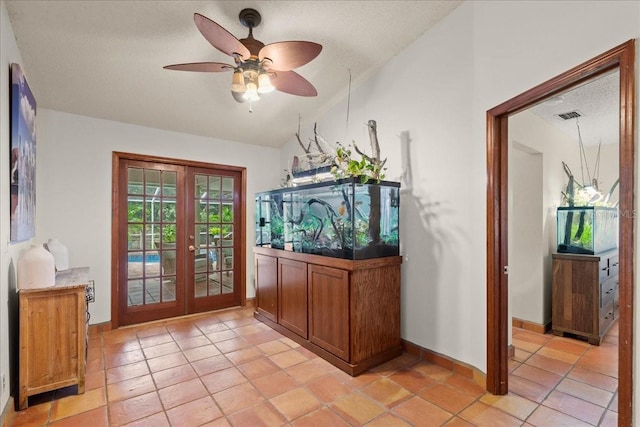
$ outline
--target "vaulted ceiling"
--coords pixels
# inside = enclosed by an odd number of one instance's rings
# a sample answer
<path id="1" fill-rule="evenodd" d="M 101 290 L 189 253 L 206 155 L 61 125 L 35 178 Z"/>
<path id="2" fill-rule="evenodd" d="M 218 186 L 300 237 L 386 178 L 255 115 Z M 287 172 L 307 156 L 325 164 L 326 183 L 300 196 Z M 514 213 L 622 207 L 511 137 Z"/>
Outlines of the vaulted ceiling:
<path id="1" fill-rule="evenodd" d="M 29 1 L 7 0 L 6 5 L 23 62 L 22 66 L 39 107 L 88 116 L 186 133 L 275 147 L 279 147 L 291 139 L 297 130 L 299 117 L 310 122 L 348 94 L 350 72 L 353 87 L 394 56 L 461 4 L 461 1 L 85 1 Z M 318 97 L 300 97 L 277 92 L 267 94 L 254 104 L 252 114 L 247 103 L 236 103 L 230 93 L 231 73 L 196 73 L 163 70 L 162 66 L 177 63 L 211 61 L 229 63 L 232 59 L 211 46 L 194 25 L 193 14 L 197 12 L 216 22 L 238 38 L 245 38 L 249 31 L 238 21 L 238 13 L 245 8 L 255 8 L 263 17 L 253 36 L 266 44 L 285 40 L 306 40 L 324 45 L 318 58 L 295 70 L 317 87 Z"/>

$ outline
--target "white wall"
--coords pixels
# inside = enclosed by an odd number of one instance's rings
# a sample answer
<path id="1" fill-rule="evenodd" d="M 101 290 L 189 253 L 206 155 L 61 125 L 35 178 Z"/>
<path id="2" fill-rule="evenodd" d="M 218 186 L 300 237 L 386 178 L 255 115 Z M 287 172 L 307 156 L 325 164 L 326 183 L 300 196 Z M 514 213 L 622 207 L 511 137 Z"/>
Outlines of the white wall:
<path id="1" fill-rule="evenodd" d="M 9 200 L 10 185 L 8 172 L 10 144 L 10 75 L 9 68 L 11 63 L 22 63 L 6 8 L 4 2 L 0 2 L 0 165 L 7 165 L 0 168 L 0 222 L 0 370 L 0 377 L 5 375 L 6 385 L 3 389 L 0 383 L 0 411 L 3 410 L 9 398 L 10 388 L 18 379 L 10 377 L 10 366 L 16 366 L 15 354 L 10 354 L 10 350 L 17 344 L 17 329 L 14 316 L 17 312 L 17 301 L 15 275 L 15 262 L 22 251 L 29 247 L 30 241 L 13 244 L 9 244 L 10 235 Z M 28 79 L 28 72 L 23 66 L 23 71 Z"/>
<path id="2" fill-rule="evenodd" d="M 512 317 L 539 324 L 544 324 L 543 301 L 543 291 L 546 287 L 543 267 L 545 258 L 549 256 L 545 241 L 543 214 L 547 212 L 543 207 L 543 153 L 513 142 L 509 148 L 509 210 L 508 214 L 509 284 L 509 306 Z"/>
<path id="3" fill-rule="evenodd" d="M 327 142 L 339 141 L 345 145 L 355 140 L 360 148 L 370 152 L 368 134 L 364 124 L 371 118 L 377 121 L 379 139 L 383 156 L 388 158 L 387 179 L 395 180 L 402 174 L 400 142 L 400 133 L 407 132 L 409 140 L 408 161 L 413 182 L 405 182 L 401 195 L 401 251 L 403 256 L 401 302 L 402 337 L 421 346 L 446 354 L 484 369 L 485 334 L 484 329 L 484 297 L 484 264 L 480 261 L 485 247 L 484 228 L 484 209 L 475 201 L 476 193 L 484 193 L 485 172 L 482 163 L 485 151 L 469 150 L 471 138 L 469 95 L 473 92 L 473 8 L 461 7 L 385 66 L 351 94 L 349 124 L 345 124 L 347 108 L 346 98 L 318 121 L 318 130 Z M 287 149 L 283 151 L 283 167 L 292 153 L 300 150 L 292 141 Z M 314 123 L 307 123 L 301 128 L 310 134 Z M 416 85 L 408 90 L 407 83 L 417 79 Z"/>
<path id="4" fill-rule="evenodd" d="M 404 131 L 409 132 L 411 165 L 413 173 L 412 190 L 403 192 L 401 204 L 401 241 L 404 258 L 402 288 L 402 338 L 473 365 L 484 371 L 486 367 L 486 136 L 486 111 L 551 78 L 640 34 L 639 2 L 562 1 L 550 2 L 497 2 L 467 1 L 352 92 L 350 103 L 350 124 L 346 125 L 347 98 L 343 99 L 316 122 L 325 140 L 347 143 L 354 139 L 365 149 L 369 145 L 363 124 L 369 119 L 376 119 L 383 157 L 389 157 L 389 178 L 401 175 L 399 134 Z M 292 153 L 300 152 L 292 139 L 282 154 L 281 168 L 285 168 Z M 314 123 L 306 122 L 302 127 L 310 134 Z M 416 82 L 409 89 L 408 82 Z"/>
<path id="5" fill-rule="evenodd" d="M 523 270 L 532 263 L 532 254 L 517 248 L 521 235 L 515 231 L 509 235 L 509 258 L 510 272 L 509 281 L 511 309 L 514 317 L 540 324 L 544 324 L 551 321 L 551 298 L 552 264 L 551 253 L 555 252 L 557 244 L 556 233 L 556 208 L 562 203 L 561 192 L 565 190 L 568 179 L 561 163 L 565 161 L 576 178 L 580 181 L 580 153 L 578 143 L 561 131 L 531 112 L 527 110 L 509 117 L 509 137 L 512 145 L 521 145 L 542 154 L 542 180 L 541 184 L 542 198 L 540 208 L 542 216 L 540 226 L 542 245 L 537 251 L 537 260 L 541 261 L 542 275 L 539 287 L 529 280 L 521 280 L 530 274 Z M 511 186 L 511 174 L 516 173 L 518 167 L 510 156 L 509 175 L 510 195 L 514 190 Z M 509 218 L 517 221 L 523 218 L 514 218 L 515 212 L 509 212 Z M 510 204 L 516 204 L 514 199 Z"/>
<path id="6" fill-rule="evenodd" d="M 247 167 L 247 240 L 247 297 L 254 297 L 252 251 L 254 244 L 254 193 L 279 184 L 278 153 L 276 149 L 183 134 L 47 110 L 38 109 L 37 171 L 37 207 L 36 240 L 44 242 L 54 236 L 69 247 L 70 266 L 90 266 L 90 276 L 96 282 L 96 303 L 90 304 L 91 324 L 110 321 L 111 281 L 110 270 L 112 156 L 113 151 L 128 152 Z"/>

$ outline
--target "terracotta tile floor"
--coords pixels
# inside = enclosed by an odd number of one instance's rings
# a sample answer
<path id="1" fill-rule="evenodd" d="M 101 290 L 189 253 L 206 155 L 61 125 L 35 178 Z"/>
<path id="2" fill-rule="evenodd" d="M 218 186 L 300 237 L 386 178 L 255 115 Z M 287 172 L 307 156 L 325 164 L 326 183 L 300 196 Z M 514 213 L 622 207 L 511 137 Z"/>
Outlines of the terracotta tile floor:
<path id="1" fill-rule="evenodd" d="M 30 397 L 28 409 L 17 413 L 12 426 L 61 426 L 98 427 L 112 425 L 143 426 L 343 426 L 356 425 L 379 426 L 546 426 L 617 425 L 617 325 L 612 330 L 599 348 L 577 340 L 538 334 L 514 328 L 513 337 L 516 354 L 510 365 L 510 393 L 506 396 L 493 396 L 471 381 L 457 374 L 407 354 L 354 378 L 348 375 L 254 319 L 252 308 L 242 308 L 120 329 L 90 336 L 85 394 L 76 396 L 74 387 Z"/>

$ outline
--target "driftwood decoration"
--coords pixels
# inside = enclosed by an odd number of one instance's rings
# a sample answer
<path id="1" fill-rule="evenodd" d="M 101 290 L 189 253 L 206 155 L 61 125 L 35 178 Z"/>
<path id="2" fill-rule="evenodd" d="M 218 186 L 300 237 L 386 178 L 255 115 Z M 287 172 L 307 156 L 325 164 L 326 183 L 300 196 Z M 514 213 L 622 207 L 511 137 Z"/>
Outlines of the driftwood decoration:
<path id="1" fill-rule="evenodd" d="M 309 141 L 309 144 L 305 147 L 301 140 L 299 133 L 296 133 L 295 135 L 299 144 L 305 153 L 305 154 L 309 154 L 310 153 L 311 141 Z"/>
<path id="2" fill-rule="evenodd" d="M 380 159 L 380 149 L 377 134 L 377 124 L 375 120 L 368 120 L 367 125 L 372 153 L 372 156 L 369 156 L 360 150 L 354 140 L 353 144 L 355 151 L 369 162 L 374 167 L 372 179 L 380 179 L 380 175 L 387 160 L 385 157 L 384 161 Z"/>
<path id="3" fill-rule="evenodd" d="M 381 244 L 380 227 L 381 207 L 380 188 L 376 185 L 369 187 L 370 204 L 369 225 L 369 236 L 372 244 Z M 386 157 L 382 162 L 380 159 L 380 149 L 377 134 L 377 125 L 375 120 L 369 120 L 367 124 L 372 152 L 372 157 L 370 157 L 360 151 L 354 143 L 354 149 L 369 162 L 374 165 L 374 179 L 379 179 L 380 173 L 387 160 Z"/>
<path id="4" fill-rule="evenodd" d="M 298 142 L 304 153 L 304 155 L 298 156 L 294 156 L 293 163 L 291 169 L 291 175 L 295 176 L 299 173 L 304 173 L 315 170 L 317 174 L 323 168 L 329 169 L 333 161 L 333 155 L 324 151 L 322 145 L 328 146 L 326 143 L 318 133 L 317 128 L 317 122 L 314 125 L 314 135 L 312 139 L 311 138 L 306 146 L 302 141 L 300 134 L 300 125 L 299 123 L 298 131 L 295 135 Z M 315 149 L 313 149 L 311 145 L 315 143 Z"/>
<path id="5" fill-rule="evenodd" d="M 381 178 L 382 172 L 387 159 L 381 160 L 379 143 L 377 135 L 377 124 L 375 120 L 368 120 L 367 125 L 370 141 L 372 156 L 368 156 L 359 149 L 354 140 L 353 144 L 355 151 L 373 166 L 370 172 L 373 179 L 378 180 Z M 382 243 L 380 234 L 381 202 L 380 187 L 377 185 L 370 185 L 368 189 L 370 200 L 369 225 L 369 236 L 371 244 L 377 245 Z"/>
<path id="6" fill-rule="evenodd" d="M 303 150 L 307 155 L 311 154 L 311 146 L 312 142 L 315 142 L 315 146 L 317 147 L 318 153 L 326 154 L 322 147 L 319 140 L 319 136 L 317 132 L 317 123 L 314 123 L 314 138 L 310 140 L 306 148 L 301 140 L 299 130 L 295 135 L 299 144 Z"/>

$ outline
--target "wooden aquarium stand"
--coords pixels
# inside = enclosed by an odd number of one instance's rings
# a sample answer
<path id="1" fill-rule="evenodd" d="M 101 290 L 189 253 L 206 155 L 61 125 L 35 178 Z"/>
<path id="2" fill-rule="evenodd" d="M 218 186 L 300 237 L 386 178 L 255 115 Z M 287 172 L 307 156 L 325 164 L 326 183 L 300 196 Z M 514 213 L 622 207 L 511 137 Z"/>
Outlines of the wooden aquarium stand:
<path id="1" fill-rule="evenodd" d="M 586 338 L 591 345 L 599 345 L 604 336 L 612 324 L 619 316 L 618 251 L 614 250 L 595 255 L 553 254 L 552 313 L 552 326 L 554 334 L 561 336 L 571 334 Z"/>
<path id="2" fill-rule="evenodd" d="M 402 354 L 400 331 L 400 290 L 402 257 L 398 256 L 361 260 L 349 260 L 261 247 L 254 247 L 257 291 L 255 317 L 276 330 L 353 376 Z"/>

